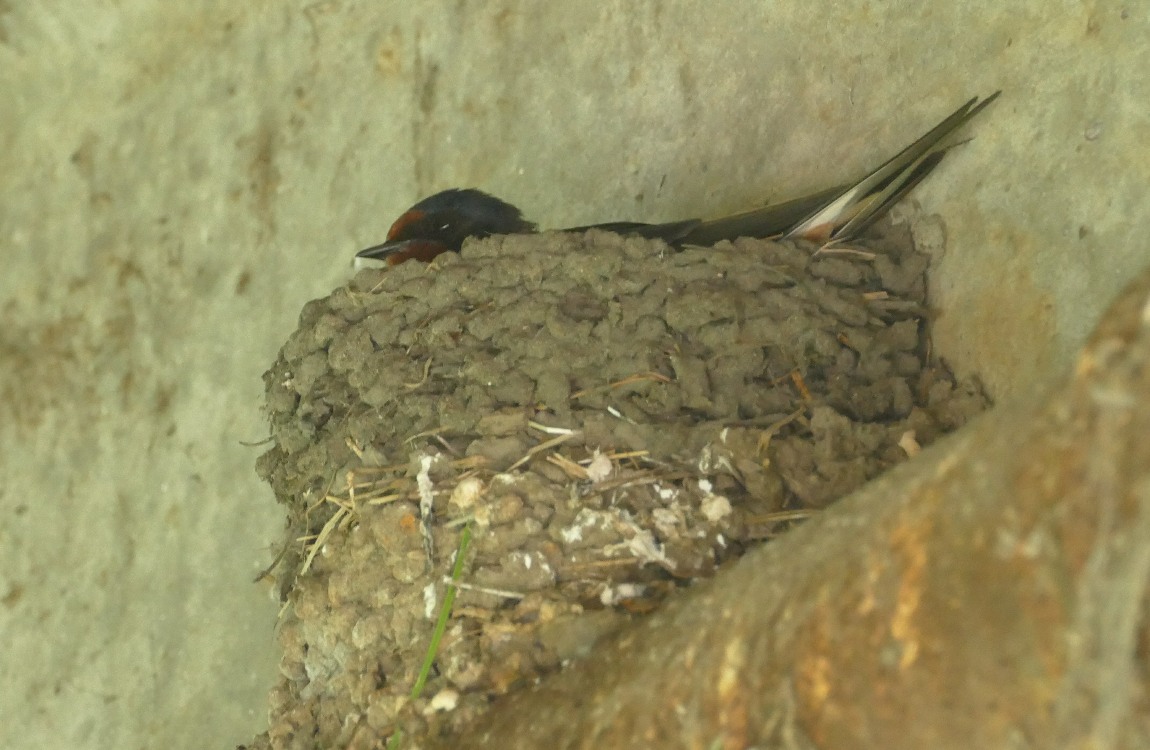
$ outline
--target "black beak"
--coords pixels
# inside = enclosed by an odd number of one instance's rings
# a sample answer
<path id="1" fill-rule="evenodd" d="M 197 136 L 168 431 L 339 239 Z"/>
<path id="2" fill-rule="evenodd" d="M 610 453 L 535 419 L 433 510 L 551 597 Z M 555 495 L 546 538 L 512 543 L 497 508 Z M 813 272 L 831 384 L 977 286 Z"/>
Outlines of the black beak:
<path id="1" fill-rule="evenodd" d="M 399 264 L 408 260 L 418 260 L 424 262 L 430 262 L 441 254 L 450 251 L 450 247 L 438 241 L 415 238 L 400 240 L 394 240 L 363 250 L 356 254 L 355 259 L 357 263 L 362 259 L 383 260 L 390 266 Z"/>
<path id="2" fill-rule="evenodd" d="M 412 244 L 416 240 L 399 240 L 385 243 L 367 248 L 357 253 L 355 257 L 357 258 L 381 260 L 409 249 Z"/>

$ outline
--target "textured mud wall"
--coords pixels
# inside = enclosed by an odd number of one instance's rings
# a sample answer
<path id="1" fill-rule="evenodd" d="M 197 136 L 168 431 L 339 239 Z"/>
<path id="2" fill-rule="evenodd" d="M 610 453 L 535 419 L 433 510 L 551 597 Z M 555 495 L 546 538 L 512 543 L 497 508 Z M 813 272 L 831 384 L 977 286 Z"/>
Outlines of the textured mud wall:
<path id="1" fill-rule="evenodd" d="M 273 726 L 261 742 L 275 747 L 376 746 L 400 726 L 409 738 L 457 733 L 497 697 L 592 652 L 597 641 L 658 606 L 668 597 L 851 491 L 986 406 L 974 384 L 957 385 L 927 354 L 925 256 L 913 249 L 908 228 L 887 229 L 870 247 L 832 248 L 744 240 L 674 253 L 664 243 L 601 233 L 501 237 L 470 243 L 461 255 L 359 274 L 350 284 L 306 305 L 296 330 L 265 377 L 275 445 L 259 461 L 289 516 L 289 534 L 278 576 L 288 604 L 281 632 L 284 677 L 273 693 Z M 465 523 L 473 535 L 459 597 L 426 694 L 414 702 L 407 697 L 428 647 L 434 615 Z"/>
<path id="2" fill-rule="evenodd" d="M 997 409 L 780 539 L 750 553 L 729 571 L 675 601 L 639 626 L 601 645 L 591 658 L 503 700 L 462 734 L 431 747 L 558 748 L 704 747 L 949 749 L 997 747 L 1140 749 L 1150 746 L 1150 441 L 1150 269 L 1114 304 L 1079 356 L 1071 375 L 1025 404 Z"/>

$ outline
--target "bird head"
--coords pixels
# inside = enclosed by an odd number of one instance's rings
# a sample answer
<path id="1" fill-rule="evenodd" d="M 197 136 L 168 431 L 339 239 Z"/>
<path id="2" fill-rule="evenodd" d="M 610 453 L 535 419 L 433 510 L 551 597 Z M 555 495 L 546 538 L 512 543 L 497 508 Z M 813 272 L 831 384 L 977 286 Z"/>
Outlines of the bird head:
<path id="1" fill-rule="evenodd" d="M 421 200 L 405 212 L 391 225 L 385 242 L 357 253 L 357 258 L 383 259 L 391 266 L 414 258 L 426 262 L 445 252 L 459 252 L 465 240 L 471 237 L 479 238 L 499 234 L 515 234 L 535 231 L 535 225 L 525 220 L 518 208 L 484 192 L 473 189 L 449 189 Z"/>

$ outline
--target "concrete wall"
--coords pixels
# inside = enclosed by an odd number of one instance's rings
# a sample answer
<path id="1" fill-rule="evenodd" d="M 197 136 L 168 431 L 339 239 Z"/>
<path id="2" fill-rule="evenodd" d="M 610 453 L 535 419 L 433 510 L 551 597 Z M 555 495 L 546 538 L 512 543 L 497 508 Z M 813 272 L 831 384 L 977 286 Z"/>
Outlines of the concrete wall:
<path id="1" fill-rule="evenodd" d="M 275 601 L 250 579 L 270 557 L 281 516 L 251 467 L 266 431 L 259 410 L 262 372 L 292 328 L 301 305 L 346 279 L 353 251 L 381 238 L 394 215 L 423 194 L 451 185 L 480 186 L 517 203 L 545 227 L 620 218 L 666 219 L 740 209 L 846 180 L 884 159 L 971 95 L 1006 92 L 970 129 L 976 139 L 954 153 L 915 197 L 946 220 L 949 248 L 936 273 L 937 345 L 962 372 L 980 371 L 996 397 L 1009 398 L 1065 366 L 1108 300 L 1149 258 L 1150 213 L 1144 207 L 1150 180 L 1150 18 L 1137 2 L 940 3 L 914 16 L 895 0 L 816 3 L 627 1 L 576 4 L 467 1 L 172 4 L 138 0 L 108 4 L 9 0 L 0 3 L 0 254 L 0 630 L 3 634 L 0 744 L 11 748 L 221 747 L 243 741 L 263 726 L 266 690 L 273 681 Z"/>

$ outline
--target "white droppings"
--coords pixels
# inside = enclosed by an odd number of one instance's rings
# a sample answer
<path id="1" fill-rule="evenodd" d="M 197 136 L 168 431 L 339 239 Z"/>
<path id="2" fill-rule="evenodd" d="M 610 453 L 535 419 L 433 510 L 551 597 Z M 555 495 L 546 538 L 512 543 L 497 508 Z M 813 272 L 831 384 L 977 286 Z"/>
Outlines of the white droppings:
<path id="1" fill-rule="evenodd" d="M 442 712 L 451 711 L 455 709 L 459 703 L 460 695 L 455 689 L 449 688 L 445 688 L 437 693 L 429 702 L 424 714 L 431 712 Z"/>
<path id="2" fill-rule="evenodd" d="M 420 468 L 417 474 L 417 487 L 420 498 L 420 506 L 421 514 L 425 516 L 430 515 L 433 503 L 433 486 L 430 477 L 430 469 L 434 461 L 434 457 L 429 455 L 425 455 L 420 457 Z"/>
<path id="3" fill-rule="evenodd" d="M 606 514 L 600 511 L 585 508 L 580 510 L 578 514 L 571 524 L 560 531 L 560 535 L 564 542 L 570 544 L 582 541 L 584 529 L 593 528 L 606 528 L 610 521 Z"/>
<path id="4" fill-rule="evenodd" d="M 483 491 L 483 483 L 478 477 L 470 477 L 459 482 L 454 489 L 450 498 L 449 503 L 461 510 L 467 510 L 475 506 Z"/>
<path id="5" fill-rule="evenodd" d="M 655 539 L 652 533 L 646 530 L 638 530 L 626 543 L 627 549 L 637 558 L 645 562 L 652 562 L 660 564 L 670 570 L 676 569 L 675 563 L 666 556 L 662 548 Z"/>
<path id="6" fill-rule="evenodd" d="M 899 447 L 902 448 L 908 457 L 912 457 L 920 453 L 922 449 L 917 439 L 915 430 L 909 430 L 902 433 L 898 442 Z"/>
<path id="7" fill-rule="evenodd" d="M 599 598 L 601 603 L 605 606 L 614 606 L 621 601 L 629 599 L 640 598 L 646 594 L 647 588 L 645 585 L 632 583 L 621 583 L 614 586 L 606 586 L 600 594 Z"/>
<path id="8" fill-rule="evenodd" d="M 589 464 L 586 468 L 587 475 L 592 483 L 599 483 L 610 477 L 614 468 L 612 461 L 607 456 L 596 449 Z"/>
<path id="9" fill-rule="evenodd" d="M 430 620 L 435 618 L 438 604 L 436 587 L 434 583 L 429 583 L 423 588 L 424 610 L 424 616 Z"/>
<path id="10" fill-rule="evenodd" d="M 704 517 L 711 523 L 715 523 L 729 515 L 732 511 L 732 506 L 728 499 L 721 495 L 709 494 L 700 502 L 700 510 Z"/>

